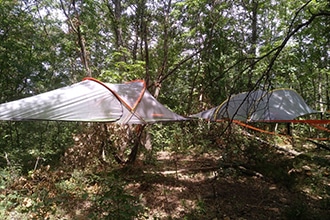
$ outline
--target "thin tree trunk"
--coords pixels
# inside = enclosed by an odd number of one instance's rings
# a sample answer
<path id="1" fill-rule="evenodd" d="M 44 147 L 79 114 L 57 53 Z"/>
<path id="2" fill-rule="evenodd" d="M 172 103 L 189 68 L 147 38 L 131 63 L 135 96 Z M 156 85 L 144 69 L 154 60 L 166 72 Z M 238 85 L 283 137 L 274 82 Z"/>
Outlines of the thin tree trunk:
<path id="1" fill-rule="evenodd" d="M 78 43 L 80 48 L 81 54 L 81 60 L 85 69 L 86 69 L 88 78 L 89 77 L 92 77 L 92 75 L 91 71 L 89 67 L 88 60 L 88 55 L 85 44 L 85 40 L 83 34 L 82 34 L 80 26 L 78 26 L 77 29 Z"/>
<path id="2" fill-rule="evenodd" d="M 161 86 L 161 82 L 164 75 L 168 68 L 168 59 L 169 47 L 168 43 L 169 37 L 169 31 L 168 29 L 170 24 L 169 23 L 169 17 L 171 6 L 171 0 L 169 0 L 167 6 L 165 3 L 164 8 L 165 6 L 164 18 L 163 23 L 164 21 L 163 27 L 164 25 L 163 34 L 163 59 L 161 67 L 159 69 L 157 80 L 156 85 L 155 83 L 156 89 L 155 87 L 154 97 L 157 99 L 159 95 Z"/>
<path id="3" fill-rule="evenodd" d="M 107 6 L 110 16 L 112 27 L 114 33 L 115 39 L 115 48 L 117 51 L 121 51 L 124 47 L 122 20 L 122 1 L 120 0 L 114 0 L 112 1 L 108 0 L 107 2 Z M 127 60 L 125 53 L 122 53 L 122 57 L 121 55 L 119 62 L 120 61 L 126 62 Z M 113 4 L 113 5 L 111 4 L 112 2 Z"/>
<path id="4" fill-rule="evenodd" d="M 318 98 L 320 111 L 323 112 L 324 110 L 323 98 L 322 89 L 322 77 L 321 73 L 319 73 L 318 82 L 319 80 L 318 85 Z"/>
<path id="5" fill-rule="evenodd" d="M 330 96 L 329 89 L 327 89 L 326 92 L 327 108 L 327 110 L 330 111 Z M 326 88 L 330 88 L 329 77 L 329 75 L 328 74 L 324 75 L 326 76 Z"/>
<path id="6" fill-rule="evenodd" d="M 147 21 L 145 18 L 143 21 L 143 36 L 144 44 L 145 60 L 145 77 L 146 85 L 149 85 L 150 78 L 149 67 L 149 57 L 148 40 L 148 28 Z"/>
<path id="7" fill-rule="evenodd" d="M 126 163 L 127 164 L 131 164 L 135 162 L 138 154 L 139 147 L 141 143 L 141 139 L 145 126 L 146 125 L 137 125 L 135 132 L 136 137 L 135 135 L 133 142 L 133 147 Z"/>
<path id="8" fill-rule="evenodd" d="M 251 18 L 252 22 L 251 27 L 252 31 L 251 38 L 251 47 L 250 52 L 249 52 L 252 57 L 256 57 L 257 56 L 256 52 L 257 54 L 256 46 L 257 48 L 257 37 L 258 39 L 257 30 L 257 24 L 258 8 L 258 4 L 259 4 L 257 0 L 253 0 L 252 3 L 252 14 Z M 253 72 L 255 67 L 255 63 L 253 59 L 251 61 L 251 66 L 248 77 L 248 87 L 251 87 L 253 82 L 252 83 Z"/>
<path id="9" fill-rule="evenodd" d="M 75 16 L 74 16 L 73 20 L 69 15 L 69 12 L 66 11 L 64 4 L 62 0 L 60 0 L 61 7 L 65 16 L 66 16 L 67 20 L 72 31 L 76 34 L 78 39 L 77 39 L 80 50 L 80 56 L 82 64 L 86 70 L 87 74 L 87 76 L 91 77 L 92 75 L 91 71 L 89 67 L 88 60 L 88 54 L 86 49 L 85 40 L 85 39 L 82 32 L 80 27 L 82 22 L 81 22 L 79 18 L 79 14 L 76 8 L 76 1 L 74 0 L 71 3 L 73 7 Z"/>

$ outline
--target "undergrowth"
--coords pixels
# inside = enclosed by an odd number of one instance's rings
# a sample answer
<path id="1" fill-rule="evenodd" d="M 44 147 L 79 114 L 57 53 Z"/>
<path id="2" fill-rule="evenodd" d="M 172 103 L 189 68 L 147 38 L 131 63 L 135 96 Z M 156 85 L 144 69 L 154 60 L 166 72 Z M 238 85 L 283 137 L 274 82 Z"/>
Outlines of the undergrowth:
<path id="1" fill-rule="evenodd" d="M 137 194 L 129 190 L 132 185 L 141 184 L 141 188 L 149 191 L 160 184 L 164 184 L 168 181 L 175 186 L 178 182 L 178 174 L 173 178 L 168 179 L 164 176 L 150 174 L 146 167 L 156 170 L 160 164 L 157 157 L 159 152 L 167 152 L 171 155 L 178 155 L 191 158 L 202 156 L 210 157 L 214 153 L 221 155 L 218 159 L 217 179 L 212 181 L 244 181 L 247 175 L 251 175 L 285 190 L 296 195 L 288 204 L 281 209 L 281 217 L 285 219 L 326 219 L 330 207 L 329 152 L 310 143 L 281 138 L 275 139 L 266 135 L 252 134 L 265 142 L 245 135 L 247 131 L 239 127 L 195 122 L 169 125 L 159 125 L 145 129 L 152 136 L 152 148 L 148 149 L 140 147 L 138 161 L 130 167 L 116 163 L 113 154 L 123 142 L 113 134 L 109 137 L 105 126 L 99 125 L 92 126 L 81 134 L 74 136 L 75 144 L 62 154 L 59 163 L 47 164 L 47 160 L 29 167 L 28 173 L 19 163 L 5 164 L 0 170 L 0 219 L 11 219 L 147 219 L 151 210 L 150 205 L 145 200 L 143 193 Z M 181 200 L 180 204 L 188 209 L 181 215 L 182 219 L 201 219 L 207 216 L 218 216 L 225 211 L 220 207 L 209 207 L 208 201 L 202 197 L 197 197 L 190 208 L 186 200 Z M 302 154 L 292 155 L 273 146 L 285 144 Z M 180 157 L 176 156 L 171 163 L 175 164 L 180 161 Z M 117 128 L 112 128 L 111 132 L 125 133 Z M 245 204 L 237 205 L 238 210 Z M 214 204 L 223 204 L 219 200 Z M 194 179 L 194 174 L 189 177 Z M 256 172 L 262 176 L 256 176 Z"/>

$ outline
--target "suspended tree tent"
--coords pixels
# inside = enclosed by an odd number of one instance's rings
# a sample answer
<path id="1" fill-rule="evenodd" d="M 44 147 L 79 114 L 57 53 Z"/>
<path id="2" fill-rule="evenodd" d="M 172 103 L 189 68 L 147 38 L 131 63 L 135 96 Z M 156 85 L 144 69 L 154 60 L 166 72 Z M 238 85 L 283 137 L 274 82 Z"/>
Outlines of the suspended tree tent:
<path id="1" fill-rule="evenodd" d="M 261 131 L 263 131 L 245 123 L 250 122 L 264 122 L 287 123 L 308 123 L 319 129 L 330 132 L 330 130 L 318 124 L 330 124 L 330 120 L 324 119 L 299 119 L 303 116 L 320 113 L 322 113 L 314 110 L 306 104 L 304 100 L 296 91 L 289 89 L 277 89 L 269 92 L 259 90 L 255 91 L 241 93 L 230 97 L 220 105 L 211 109 L 193 115 L 190 117 L 201 118 L 211 121 L 218 121 L 229 120 L 246 127 Z"/>
<path id="2" fill-rule="evenodd" d="M 226 119 L 248 122 L 291 122 L 297 118 L 309 114 L 318 113 L 306 104 L 303 98 L 293 90 L 289 89 L 278 89 L 268 92 L 259 90 L 250 92 L 246 92 L 234 95 L 229 98 L 220 105 L 211 109 L 199 113 L 191 116 L 195 117 L 207 119 L 211 121 L 214 121 Z"/>
<path id="3" fill-rule="evenodd" d="M 287 123 L 287 134 L 291 133 L 290 123 L 303 123 L 308 124 L 319 130 L 330 132 L 329 126 L 330 122 L 328 118 L 327 112 L 322 112 L 316 111 L 309 107 L 301 96 L 293 90 L 289 89 L 277 89 L 269 92 L 259 90 L 255 91 L 246 92 L 231 96 L 220 105 L 210 109 L 190 116 L 196 118 L 201 118 L 210 121 L 218 122 L 227 120 L 239 125 L 256 131 L 271 134 L 275 134 L 275 132 L 268 131 L 258 128 L 251 124 L 255 122 L 278 123 Z M 302 138 L 308 141 L 310 141 L 318 146 L 330 151 L 330 147 L 324 144 L 316 142 L 314 141 L 329 141 L 327 134 L 326 137 Z M 305 119 L 311 115 L 320 115 L 319 119 Z"/>
<path id="4" fill-rule="evenodd" d="M 177 121 L 187 120 L 185 118 L 171 111 L 160 103 L 147 91 L 145 82 L 141 80 L 132 81 L 124 84 L 116 84 L 104 83 L 92 78 L 88 78 L 80 82 L 75 84 L 30 97 L 6 103 L 0 105 L 0 120 L 20 121 L 23 120 L 45 120 L 68 121 L 101 122 L 113 122 L 123 124 L 146 124 L 158 122 Z"/>

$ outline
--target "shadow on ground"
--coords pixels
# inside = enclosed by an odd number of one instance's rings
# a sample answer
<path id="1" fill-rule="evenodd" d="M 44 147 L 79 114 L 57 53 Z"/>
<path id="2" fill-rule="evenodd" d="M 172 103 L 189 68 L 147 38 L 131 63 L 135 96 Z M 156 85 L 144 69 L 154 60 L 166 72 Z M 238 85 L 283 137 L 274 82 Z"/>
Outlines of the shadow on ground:
<path id="1" fill-rule="evenodd" d="M 261 173 L 247 170 L 244 166 L 230 166 L 219 163 L 219 157 L 208 155 L 202 155 L 198 157 L 185 157 L 169 155 L 165 156 L 163 154 L 160 158 L 156 166 L 144 165 L 137 165 L 120 170 L 121 175 L 129 182 L 127 189 L 135 195 L 140 197 L 143 204 L 146 208 L 146 212 L 140 219 L 227 219 L 330 219 L 329 203 L 327 204 L 320 198 L 313 198 L 300 191 L 293 187 L 287 187 L 285 183 L 273 181 L 271 177 L 262 175 Z"/>

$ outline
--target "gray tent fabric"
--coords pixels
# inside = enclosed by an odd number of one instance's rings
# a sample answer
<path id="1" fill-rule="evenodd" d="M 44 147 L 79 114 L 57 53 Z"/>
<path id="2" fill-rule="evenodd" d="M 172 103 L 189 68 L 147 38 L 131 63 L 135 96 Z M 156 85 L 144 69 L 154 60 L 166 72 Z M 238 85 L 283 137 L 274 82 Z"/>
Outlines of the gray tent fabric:
<path id="1" fill-rule="evenodd" d="M 250 120 L 253 121 L 285 121 L 285 120 L 289 121 L 308 114 L 319 113 L 310 107 L 309 107 L 301 96 L 293 90 L 287 89 L 277 89 L 268 93 L 262 97 L 259 103 L 261 104 L 257 109 L 251 116 Z"/>
<path id="2" fill-rule="evenodd" d="M 103 83 L 93 78 L 89 78 L 81 82 L 65 87 L 54 90 L 30 97 L 10 102 L 4 103 L 0 105 L 0 120 L 8 120 L 12 121 L 31 120 L 77 121 L 94 122 L 114 122 L 124 124 L 143 124 L 159 122 L 187 120 L 185 118 L 169 110 L 155 99 L 146 89 L 145 81 L 139 80 L 121 84 L 117 84 Z"/>
<path id="3" fill-rule="evenodd" d="M 213 108 L 193 115 L 191 117 L 203 118 L 212 121 L 227 119 L 237 120 L 247 122 L 272 122 L 289 121 L 301 116 L 318 112 L 314 110 L 307 105 L 304 100 L 296 91 L 289 89 L 277 89 L 269 92 L 260 90 L 241 93 L 230 97 L 219 106 Z"/>
<path id="4" fill-rule="evenodd" d="M 171 111 L 164 106 L 155 99 L 146 88 L 145 82 L 141 80 L 137 80 L 124 84 L 111 84 L 105 83 L 105 85 L 111 89 L 116 94 L 118 94 L 118 97 L 123 105 L 123 114 L 121 118 L 116 123 L 129 124 L 145 124 L 158 122 L 175 121 L 182 121 L 187 119 Z"/>

